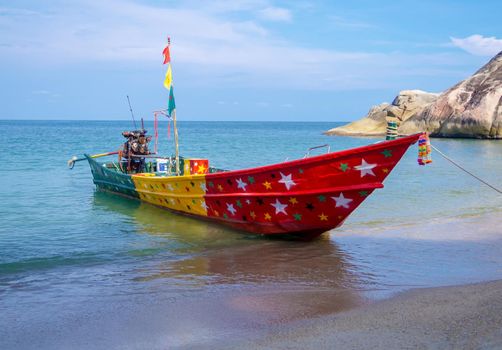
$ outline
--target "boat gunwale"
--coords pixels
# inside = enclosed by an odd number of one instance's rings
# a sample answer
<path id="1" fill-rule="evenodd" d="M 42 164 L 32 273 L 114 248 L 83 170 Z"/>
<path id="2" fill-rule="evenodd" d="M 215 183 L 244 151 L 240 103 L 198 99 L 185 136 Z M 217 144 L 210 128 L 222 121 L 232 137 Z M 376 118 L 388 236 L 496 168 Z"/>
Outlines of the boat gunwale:
<path id="1" fill-rule="evenodd" d="M 394 140 L 386 141 L 382 141 L 368 145 L 327 153 L 306 158 L 294 159 L 294 160 L 271 164 L 257 167 L 231 170 L 223 172 L 205 174 L 206 179 L 214 179 L 229 176 L 237 176 L 242 173 L 248 174 L 256 174 L 261 172 L 265 172 L 278 169 L 279 168 L 287 168 L 299 165 L 306 165 L 326 160 L 333 160 L 330 158 L 341 158 L 354 155 L 354 154 L 361 153 L 370 152 L 381 148 L 390 147 L 406 144 L 412 145 L 417 142 L 419 137 L 423 133 L 418 133 Z"/>
<path id="2" fill-rule="evenodd" d="M 370 152 L 376 150 L 387 147 L 393 147 L 405 144 L 411 145 L 417 142 L 419 137 L 423 133 L 419 133 L 410 135 L 393 140 L 385 141 L 380 141 L 376 143 L 338 151 L 328 153 L 305 158 L 301 158 L 288 161 L 249 168 L 231 170 L 214 173 L 161 176 L 156 175 L 152 176 L 148 176 L 142 175 L 147 173 L 124 174 L 116 170 L 112 172 L 118 174 L 132 178 L 138 178 L 156 181 L 169 180 L 177 181 L 182 180 L 213 179 L 224 178 L 230 176 L 238 176 L 242 174 L 250 175 L 284 168 L 294 167 L 300 165 L 308 165 L 313 163 L 347 157 L 360 153 Z M 105 162 L 99 162 L 93 159 L 88 154 L 83 155 L 97 164 L 108 164 Z M 111 169 L 105 168 L 107 170 L 112 171 Z"/>

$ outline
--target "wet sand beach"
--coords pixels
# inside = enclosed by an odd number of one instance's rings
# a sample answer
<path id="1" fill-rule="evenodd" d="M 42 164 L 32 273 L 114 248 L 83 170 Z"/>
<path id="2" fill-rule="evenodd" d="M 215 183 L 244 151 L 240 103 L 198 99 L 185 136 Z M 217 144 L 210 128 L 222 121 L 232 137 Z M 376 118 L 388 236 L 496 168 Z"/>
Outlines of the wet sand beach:
<path id="1" fill-rule="evenodd" d="M 502 345 L 502 280 L 474 284 L 457 286 L 413 289 L 379 301 L 360 298 L 354 291 L 313 288 L 297 289 L 285 287 L 268 290 L 247 288 L 200 295 L 179 295 L 173 298 L 157 295 L 154 300 L 147 294 L 139 294 L 132 298 L 118 295 L 109 300 L 97 299 L 87 308 L 83 305 L 68 305 L 64 309 L 55 301 L 41 313 L 39 306 L 29 310 L 17 309 L 18 316 L 8 313 L 2 315 L 11 322 L 2 329 L 2 349 L 237 349 L 473 349 L 500 349 Z M 51 307 L 54 312 L 47 314 Z"/>
<path id="2" fill-rule="evenodd" d="M 6 283 L 0 301 L 0 341 L 3 349 L 217 349 L 225 348 L 260 349 L 348 349 L 497 348 L 502 345 L 502 280 L 464 285 L 470 282 L 482 282 L 501 275 L 502 244 L 498 228 L 499 216 L 492 215 L 437 222 L 426 226 L 353 232 L 350 227 L 333 232 L 314 242 L 293 242 L 257 239 L 232 240 L 230 250 L 226 239 L 203 244 L 206 226 L 190 226 L 195 236 L 175 237 L 180 245 L 177 257 L 162 256 L 148 264 L 108 265 L 105 272 L 98 263 L 79 268 L 78 274 L 70 267 L 38 272 L 36 280 L 24 278 Z M 142 205 L 134 220 L 141 220 L 141 216 L 154 217 L 162 211 Z M 182 230 L 188 219 L 164 222 L 170 231 Z M 144 227 L 146 235 L 161 235 L 163 226 Z M 96 198 L 101 205 L 110 199 L 107 194 Z M 148 257 L 151 252 L 133 251 Z M 460 286 L 427 288 L 451 284 Z M 452 232 L 444 232 L 447 226 Z"/>
<path id="3" fill-rule="evenodd" d="M 389 299 L 337 314 L 299 323 L 289 327 L 273 329 L 267 336 L 248 343 L 240 344 L 239 348 L 254 349 L 433 349 L 502 349 L 502 280 L 479 284 L 411 290 Z M 228 348 L 236 348 L 238 344 L 233 344 Z"/>

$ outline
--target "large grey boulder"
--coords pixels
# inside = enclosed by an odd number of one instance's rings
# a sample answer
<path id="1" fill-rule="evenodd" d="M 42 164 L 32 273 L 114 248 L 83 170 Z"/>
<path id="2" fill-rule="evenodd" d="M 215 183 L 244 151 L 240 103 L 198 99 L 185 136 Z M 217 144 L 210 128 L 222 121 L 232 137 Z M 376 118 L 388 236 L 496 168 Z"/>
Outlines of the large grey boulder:
<path id="1" fill-rule="evenodd" d="M 428 131 L 432 136 L 445 137 L 502 138 L 502 51 L 472 76 L 442 93 L 437 100 L 402 123 L 398 133 L 407 134 L 422 131 Z"/>
<path id="2" fill-rule="evenodd" d="M 409 134 L 426 131 L 432 136 L 443 137 L 502 138 L 502 51 L 472 76 L 438 95 L 424 92 L 419 90 L 409 90 L 401 91 L 391 105 L 383 104 L 372 108 L 366 117 L 350 124 L 327 131 L 327 135 L 383 135 L 386 131 L 386 119 L 397 119 L 399 123 L 398 134 Z"/>

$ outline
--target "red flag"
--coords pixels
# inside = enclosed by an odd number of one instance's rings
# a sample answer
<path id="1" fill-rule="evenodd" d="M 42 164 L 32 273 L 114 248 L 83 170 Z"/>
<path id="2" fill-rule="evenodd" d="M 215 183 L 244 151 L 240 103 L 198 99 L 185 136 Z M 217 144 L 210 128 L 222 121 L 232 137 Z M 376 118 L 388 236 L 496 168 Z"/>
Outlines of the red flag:
<path id="1" fill-rule="evenodd" d="M 163 64 L 166 64 L 170 62 L 170 53 L 169 46 L 170 45 L 166 46 L 164 50 L 163 49 L 164 60 Z"/>

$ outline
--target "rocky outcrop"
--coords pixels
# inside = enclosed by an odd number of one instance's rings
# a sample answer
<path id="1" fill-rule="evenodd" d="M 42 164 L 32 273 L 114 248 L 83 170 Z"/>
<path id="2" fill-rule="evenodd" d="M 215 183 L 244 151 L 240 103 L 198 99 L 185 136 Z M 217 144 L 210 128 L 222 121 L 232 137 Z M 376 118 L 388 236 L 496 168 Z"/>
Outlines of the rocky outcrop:
<path id="1" fill-rule="evenodd" d="M 399 129 L 400 133 L 406 134 L 421 131 L 428 131 L 432 136 L 445 137 L 502 138 L 502 51 L 469 78 L 459 83 L 442 93 L 434 103 L 426 107 L 404 122 Z"/>
<path id="2" fill-rule="evenodd" d="M 432 136 L 443 137 L 502 138 L 502 51 L 469 78 L 457 84 L 439 95 L 431 94 L 416 90 L 406 90 L 401 92 L 391 105 L 380 105 L 372 108 L 367 116 L 360 120 L 341 127 L 329 130 L 325 134 L 334 135 L 380 135 L 386 132 L 386 119 L 391 118 L 400 120 L 399 134 L 408 134 L 425 131 L 429 132 Z"/>
<path id="3" fill-rule="evenodd" d="M 366 117 L 362 119 L 343 126 L 328 130 L 324 133 L 328 135 L 371 136 L 385 134 L 387 109 L 391 106 L 387 103 L 383 103 L 372 107 L 369 111 Z"/>
<path id="4" fill-rule="evenodd" d="M 395 118 L 401 122 L 409 118 L 437 99 L 438 94 L 425 92 L 420 90 L 403 90 L 395 98 L 392 104 L 385 103 L 372 107 L 364 118 L 341 127 L 338 127 L 327 131 L 325 134 L 330 135 L 373 136 L 386 134 L 387 118 Z"/>

